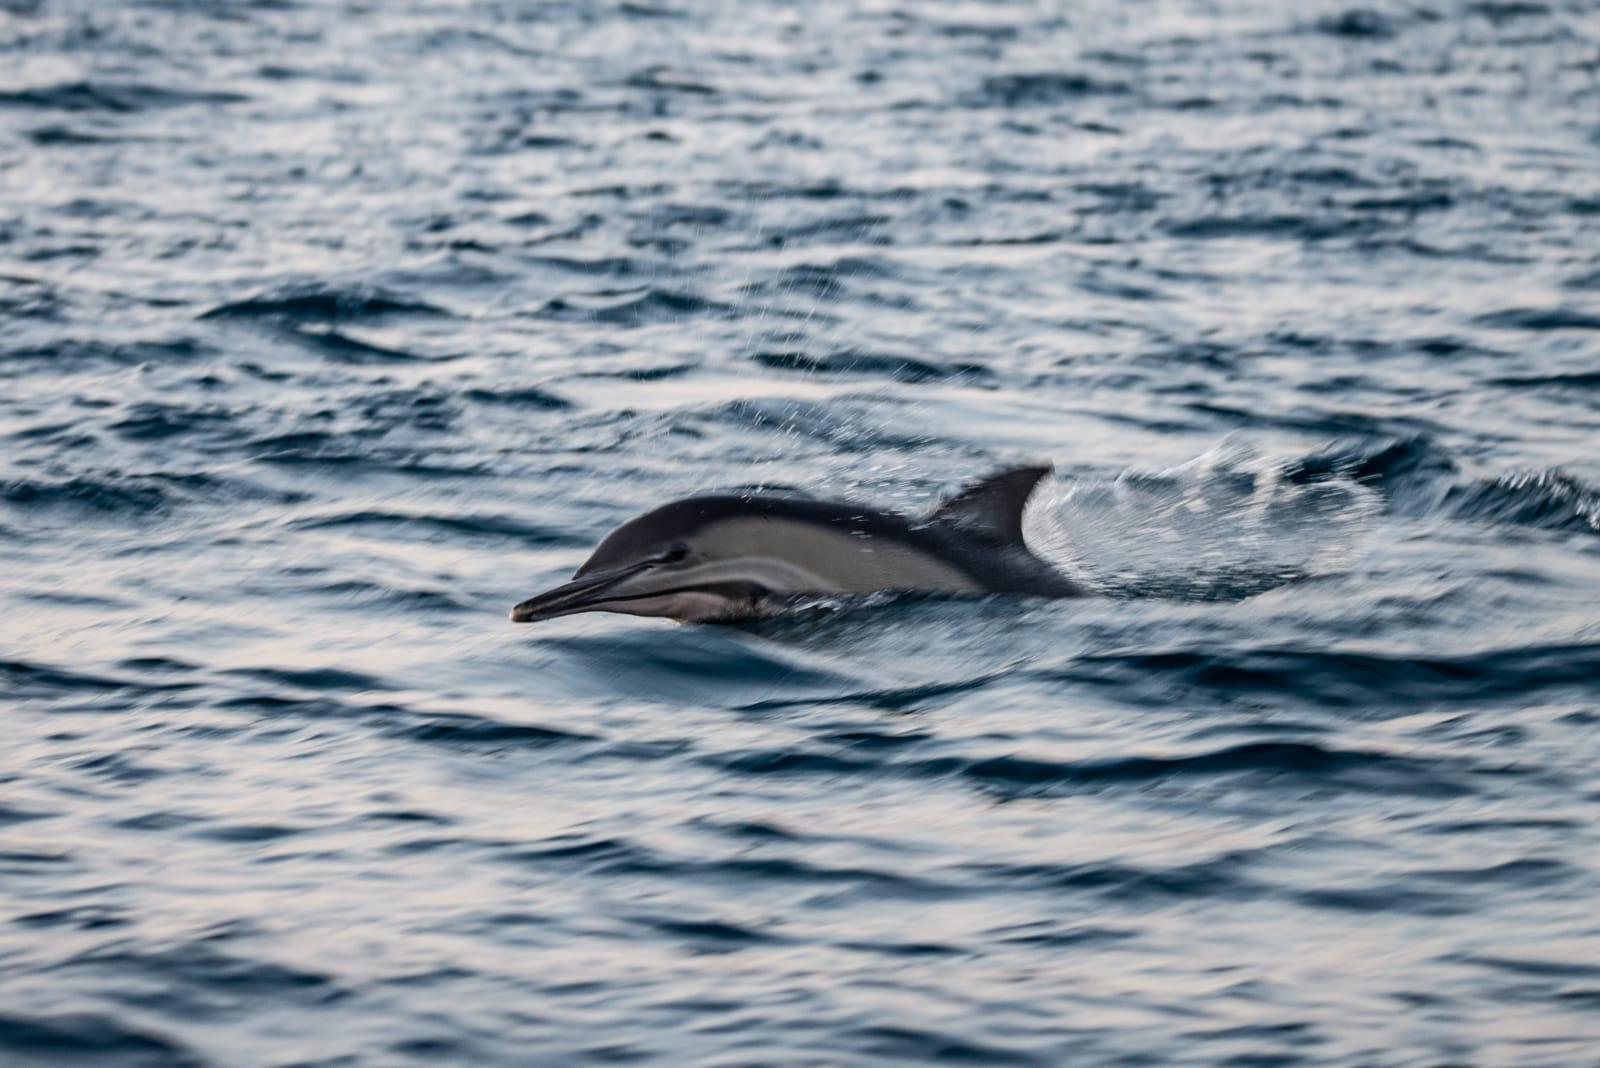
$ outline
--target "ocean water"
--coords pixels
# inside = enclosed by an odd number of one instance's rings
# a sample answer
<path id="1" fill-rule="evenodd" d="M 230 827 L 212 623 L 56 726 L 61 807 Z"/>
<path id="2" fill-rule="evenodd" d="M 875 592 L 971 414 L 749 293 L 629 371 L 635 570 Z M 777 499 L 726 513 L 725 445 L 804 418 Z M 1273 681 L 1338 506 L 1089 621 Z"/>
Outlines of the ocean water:
<path id="1" fill-rule="evenodd" d="M 9 1065 L 1596 1065 L 1600 1056 L 1600 6 L 1589 0 L 1016 3 L 409 0 L 2 0 L 0 30 L 0 1062 Z M 609 528 L 692 491 L 762 488 L 856 498 L 912 512 L 1010 462 L 1056 464 L 1027 518 L 1033 544 L 1096 591 L 1084 601 L 866 599 L 732 628 L 599 616 L 513 627 L 510 605 L 567 577 Z"/>

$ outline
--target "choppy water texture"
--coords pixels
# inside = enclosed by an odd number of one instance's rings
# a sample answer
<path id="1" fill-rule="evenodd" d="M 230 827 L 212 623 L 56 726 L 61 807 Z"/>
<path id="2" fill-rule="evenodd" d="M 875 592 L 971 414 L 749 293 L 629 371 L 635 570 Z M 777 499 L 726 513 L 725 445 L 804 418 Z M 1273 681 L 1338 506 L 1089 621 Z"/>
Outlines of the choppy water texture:
<path id="1" fill-rule="evenodd" d="M 1600 1026 L 1600 9 L 1594 2 L 886 4 L 6 0 L 0 7 L 0 715 L 0 1063 L 127 1065 L 684 1064 L 1567 1065 L 1594 1063 Z M 730 629 L 596 616 L 514 628 L 509 605 L 565 577 L 609 527 L 651 505 L 698 490 L 763 486 L 863 498 L 909 510 L 1009 462 L 1050 459 L 1059 472 L 1027 520 L 1033 541 L 1100 592 L 1077 603 L 879 601 Z"/>

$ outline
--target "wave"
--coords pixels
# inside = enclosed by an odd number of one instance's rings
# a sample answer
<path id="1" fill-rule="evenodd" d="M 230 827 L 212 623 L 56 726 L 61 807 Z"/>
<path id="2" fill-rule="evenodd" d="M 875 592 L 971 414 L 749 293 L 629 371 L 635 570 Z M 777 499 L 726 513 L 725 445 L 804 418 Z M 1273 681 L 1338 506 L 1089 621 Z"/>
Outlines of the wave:
<path id="1" fill-rule="evenodd" d="M 1451 488 L 1444 499 L 1453 517 L 1481 523 L 1522 527 L 1547 531 L 1600 534 L 1600 491 L 1574 476 L 1558 470 L 1515 473 Z"/>
<path id="2" fill-rule="evenodd" d="M 259 668 L 231 669 L 229 674 L 295 688 L 321 691 L 360 692 L 385 690 L 389 688 L 383 681 L 375 677 L 344 669 L 328 668 L 297 669 Z"/>
<path id="3" fill-rule="evenodd" d="M 109 1015 L 84 1012 L 32 1015 L 13 1012 L 0 1013 L 0 1049 L 22 1058 L 22 1063 L 60 1063 L 83 1060 L 136 1068 L 202 1068 L 209 1062 L 185 1046 L 159 1033 L 129 1026 Z"/>
<path id="4" fill-rule="evenodd" d="M 1027 72 L 992 76 L 984 79 L 977 91 L 966 94 L 962 101 L 966 106 L 1017 108 L 1057 105 L 1090 96 L 1121 96 L 1132 92 L 1132 87 L 1126 82 L 1104 80 L 1079 73 L 1045 72 Z"/>
<path id="5" fill-rule="evenodd" d="M 137 402 L 123 409 L 119 420 L 109 425 L 109 429 L 123 439 L 131 441 L 157 441 L 189 433 L 231 426 L 237 413 L 213 406 L 201 406 L 155 402 Z"/>
<path id="6" fill-rule="evenodd" d="M 849 689 L 842 692 L 816 693 L 798 697 L 765 698 L 740 707 L 744 711 L 758 712 L 800 707 L 810 708 L 836 705 L 869 708 L 890 712 L 914 711 L 927 708 L 930 703 L 981 691 L 1003 677 L 999 674 L 979 674 L 949 682 L 933 682 L 895 688 Z M 792 618 L 777 617 L 771 620 L 761 621 L 746 628 L 750 632 L 772 636 L 794 635 Z M 869 609 L 875 616 L 881 616 L 882 603 L 873 603 Z M 881 626 L 881 620 L 868 625 Z"/>
<path id="7" fill-rule="evenodd" d="M 1072 864 L 1048 863 L 976 863 L 963 865 L 960 871 L 982 886 L 998 886 L 1087 893 L 1117 903 L 1154 905 L 1166 902 L 1212 898 L 1234 901 L 1248 901 L 1272 895 L 1274 888 L 1245 874 L 1248 857 L 1232 854 L 1226 854 L 1189 864 L 1161 867 L 1099 862 Z"/>
<path id="8" fill-rule="evenodd" d="M 1571 307 L 1543 308 L 1517 307 L 1480 315 L 1476 321 L 1481 325 L 1495 328 L 1539 332 L 1570 330 L 1587 331 L 1600 330 L 1600 316 Z"/>
<path id="9" fill-rule="evenodd" d="M 334 362 L 355 366 L 377 366 L 397 364 L 412 364 L 432 362 L 427 356 L 381 345 L 355 337 L 346 332 L 326 327 L 308 328 L 304 326 L 291 326 L 286 334 L 298 344 Z"/>
<path id="10" fill-rule="evenodd" d="M 1373 435 L 1339 441 L 1317 453 L 1290 461 L 1284 468 L 1285 478 L 1303 484 L 1342 476 L 1380 491 L 1391 508 L 1404 512 L 1431 511 L 1442 496 L 1441 484 L 1453 479 L 1458 469 L 1454 459 L 1425 434 L 1400 437 Z"/>
<path id="11" fill-rule="evenodd" d="M 946 365 L 906 356 L 847 350 L 820 357 L 814 357 L 795 352 L 763 352 L 754 354 L 750 359 L 759 365 L 771 369 L 816 374 L 858 375 L 883 377 L 902 382 L 915 383 L 956 379 L 988 378 L 991 374 L 988 368 L 975 364 Z"/>
<path id="12" fill-rule="evenodd" d="M 338 322 L 399 316 L 445 316 L 447 312 L 439 306 L 384 289 L 368 286 L 339 287 L 319 282 L 300 282 L 269 289 L 250 297 L 218 305 L 200 314 L 199 319 L 247 319 L 276 318 L 305 321 Z"/>
<path id="13" fill-rule="evenodd" d="M 1600 371 L 1586 372 L 1556 373 L 1539 375 L 1505 376 L 1488 380 L 1488 384 L 1517 388 L 1588 389 L 1600 388 Z"/>
<path id="14" fill-rule="evenodd" d="M 689 292 L 652 288 L 623 293 L 605 292 L 581 296 L 560 297 L 549 300 L 534 313 L 538 318 L 562 321 L 603 323 L 616 326 L 635 327 L 702 317 L 728 317 L 733 309 L 729 306 Z"/>
<path id="15" fill-rule="evenodd" d="M 520 544 L 580 547 L 586 544 L 584 540 L 556 528 L 534 524 L 510 515 L 491 513 L 412 513 L 375 509 L 360 509 L 296 518 L 286 524 L 294 529 L 311 530 L 372 529 L 422 533 L 458 540 L 513 540 Z"/>
<path id="16" fill-rule="evenodd" d="M 210 495 L 220 488 L 219 479 L 199 474 L 179 475 L 166 474 L 108 475 L 99 476 L 82 475 L 58 480 L 28 478 L 0 480 L 0 502 L 17 507 L 37 510 L 58 509 L 86 510 L 109 515 L 157 513 L 198 495 Z"/>
<path id="17" fill-rule="evenodd" d="M 753 776 L 849 776 L 960 779 L 985 790 L 1009 796 L 1035 796 L 1122 786 L 1141 787 L 1174 779 L 1248 776 L 1279 783 L 1288 781 L 1335 790 L 1400 794 L 1439 798 L 1461 797 L 1474 793 L 1463 768 L 1439 759 L 1424 759 L 1377 751 L 1336 749 L 1311 742 L 1262 741 L 1171 757 L 1133 756 L 1084 761 L 1043 760 L 1020 754 L 980 757 L 955 755 L 899 760 L 882 755 L 799 748 L 733 751 L 702 756 L 700 762 L 728 773 Z"/>
<path id="18" fill-rule="evenodd" d="M 497 750 L 516 749 L 539 749 L 566 744 L 596 741 L 592 736 L 535 724 L 500 721 L 479 716 L 435 714 L 417 716 L 406 722 L 387 727 L 387 733 L 413 741 L 456 748 Z"/>
<path id="19" fill-rule="evenodd" d="M 981 1042 L 957 1034 L 958 1029 L 880 1024 L 848 1028 L 844 1033 L 854 1047 L 870 1058 L 891 1062 L 929 1065 L 944 1064 L 993 1065 L 1008 1068 L 1040 1068 L 1056 1062 L 1051 1058 L 1029 1054 L 997 1044 Z"/>
<path id="20" fill-rule="evenodd" d="M 719 91 L 713 86 L 673 72 L 669 67 L 658 65 L 634 73 L 626 78 L 622 84 L 628 88 L 644 89 L 659 93 L 684 94 L 695 96 L 716 96 Z"/>
<path id="21" fill-rule="evenodd" d="M 1171 237 L 1195 240 L 1214 240 L 1244 238 L 1289 238 L 1312 242 L 1379 230 L 1383 224 L 1377 219 L 1321 212 L 1314 215 L 1284 212 L 1240 215 L 1209 215 L 1177 219 L 1163 224 L 1162 230 Z"/>
<path id="22" fill-rule="evenodd" d="M 293 431 L 251 439 L 243 448 L 256 463 L 295 467 L 303 466 L 358 471 L 408 474 L 421 478 L 481 478 L 494 470 L 493 462 L 481 456 L 456 459 L 455 454 L 428 448 L 425 443 L 382 445 L 373 443 L 385 430 L 375 411 L 364 412 L 367 425 L 364 429 L 347 433 L 324 431 Z M 391 416 L 396 424 L 404 422 L 403 414 L 396 412 Z M 304 498 L 295 498 L 284 503 L 298 503 Z"/>
<path id="23" fill-rule="evenodd" d="M 1312 483 L 1333 478 L 1346 478 L 1381 492 L 1385 507 L 1394 514 L 1420 517 L 1439 516 L 1485 524 L 1562 532 L 1600 533 L 1600 490 L 1572 474 L 1556 469 L 1513 472 L 1490 478 L 1463 480 L 1456 459 L 1425 434 L 1402 438 L 1377 436 L 1343 443 L 1285 466 L 1285 477 L 1299 483 Z M 1544 384 L 1565 381 L 1566 376 L 1500 380 L 1501 384 Z"/>
<path id="24" fill-rule="evenodd" d="M 462 395 L 466 400 L 476 403 L 528 410 L 551 411 L 573 408 L 572 402 L 537 386 L 495 388 L 477 387 L 465 390 Z"/>
<path id="25" fill-rule="evenodd" d="M 1548 644 L 1446 656 L 1285 648 L 1088 654 L 1052 673 L 1063 680 L 1130 686 L 1134 692 L 1171 692 L 1175 688 L 1228 696 L 1277 694 L 1297 703 L 1337 709 L 1383 709 L 1387 715 L 1401 714 L 1423 705 L 1487 705 L 1519 696 L 1565 691 L 1580 695 L 1593 692 L 1600 675 L 1600 644 Z"/>
<path id="26" fill-rule="evenodd" d="M 16 696 L 39 697 L 115 691 L 134 685 L 127 680 L 75 671 L 22 660 L 0 659 L 0 677 L 7 691 Z"/>
<path id="27" fill-rule="evenodd" d="M 830 262 L 802 263 L 786 268 L 770 279 L 752 281 L 743 287 L 740 292 L 749 297 L 762 296 L 780 298 L 800 296 L 814 302 L 837 301 L 844 297 L 848 286 L 855 281 L 893 278 L 900 275 L 900 269 L 879 258 L 856 256 L 843 256 Z"/>
<path id="28" fill-rule="evenodd" d="M 213 507 L 239 503 L 285 505 L 301 504 L 309 497 L 303 490 L 282 488 L 251 479 L 200 472 L 160 472 L 138 473 L 106 472 L 72 476 L 54 480 L 35 478 L 0 479 L 0 505 L 8 505 L 35 521 L 48 521 L 53 527 L 71 519 L 90 516 L 112 528 L 127 516 L 160 517 L 198 506 Z M 22 535 L 31 536 L 26 526 Z"/>
<path id="29" fill-rule="evenodd" d="M 345 581 L 309 583 L 296 587 L 297 590 L 332 600 L 338 608 L 358 610 L 364 613 L 379 609 L 395 614 L 417 617 L 427 615 L 449 615 L 480 612 L 481 606 L 464 599 L 443 588 L 408 588 L 392 582 Z"/>
<path id="30" fill-rule="evenodd" d="M 238 93 L 225 91 L 181 90 L 149 83 L 105 81 L 74 81 L 17 90 L 0 91 L 0 108 L 29 108 L 75 112 L 129 113 L 188 106 L 219 106 L 243 102 L 250 98 Z"/>
<path id="31" fill-rule="evenodd" d="M 68 338 L 45 344 L 0 350 L 0 364 L 36 364 L 39 371 L 46 365 L 53 371 L 75 370 L 102 364 L 117 366 L 135 366 L 143 364 L 166 365 L 180 363 L 191 363 L 217 354 L 212 347 L 190 337 L 177 337 L 166 340 L 143 340 L 127 342 L 104 342 L 80 338 Z"/>
<path id="32" fill-rule="evenodd" d="M 1313 26 L 1319 32 L 1331 36 L 1355 40 L 1378 41 L 1391 39 L 1399 32 L 1400 24 L 1396 19 L 1381 12 L 1366 8 L 1354 8 L 1318 19 Z"/>
<path id="33" fill-rule="evenodd" d="M 59 966 L 66 973 L 89 971 L 139 978 L 160 989 L 153 997 L 155 1006 L 180 1015 L 206 1014 L 219 997 L 251 999 L 305 1008 L 342 999 L 349 994 L 326 973 L 223 952 L 219 945 L 230 939 L 226 929 L 203 941 L 194 940 L 140 949 L 117 941 L 72 957 Z"/>

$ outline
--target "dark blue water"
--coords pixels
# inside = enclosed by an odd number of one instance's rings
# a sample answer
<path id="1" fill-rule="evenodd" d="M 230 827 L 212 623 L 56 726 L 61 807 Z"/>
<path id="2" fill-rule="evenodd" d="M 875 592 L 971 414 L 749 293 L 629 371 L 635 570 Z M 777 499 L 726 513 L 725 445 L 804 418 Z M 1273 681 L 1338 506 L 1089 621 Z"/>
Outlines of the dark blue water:
<path id="1" fill-rule="evenodd" d="M 5 1065 L 862 1064 L 1593 1065 L 1600 1017 L 1600 5 L 1572 2 L 889 4 L 5 0 L 0 19 L 0 1053 Z M 1099 592 L 1074 603 L 879 599 L 731 629 L 595 616 L 514 628 L 507 608 L 567 575 L 614 524 L 679 494 L 760 486 L 857 497 L 911 511 L 1006 463 L 1042 460 L 1058 471 L 1027 519 L 1032 542 Z"/>

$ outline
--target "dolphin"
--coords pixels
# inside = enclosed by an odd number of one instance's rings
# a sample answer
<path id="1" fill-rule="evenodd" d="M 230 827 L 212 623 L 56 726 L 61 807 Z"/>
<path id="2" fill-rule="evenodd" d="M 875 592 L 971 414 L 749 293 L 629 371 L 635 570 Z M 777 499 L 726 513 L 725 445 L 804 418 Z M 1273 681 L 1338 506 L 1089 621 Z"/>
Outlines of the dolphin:
<path id="1" fill-rule="evenodd" d="M 517 604 L 510 612 L 512 622 L 538 622 L 583 612 L 607 612 L 671 618 L 683 622 L 727 621 L 767 616 L 795 597 L 900 592 L 970 595 L 998 593 L 1057 598 L 1084 596 L 1087 591 L 1032 553 L 1023 540 L 1022 517 L 1027 500 L 1051 467 L 1033 466 L 1002 472 L 967 487 L 920 520 L 856 504 L 766 494 L 692 497 L 670 503 L 623 524 L 606 537 L 568 583 Z"/>

